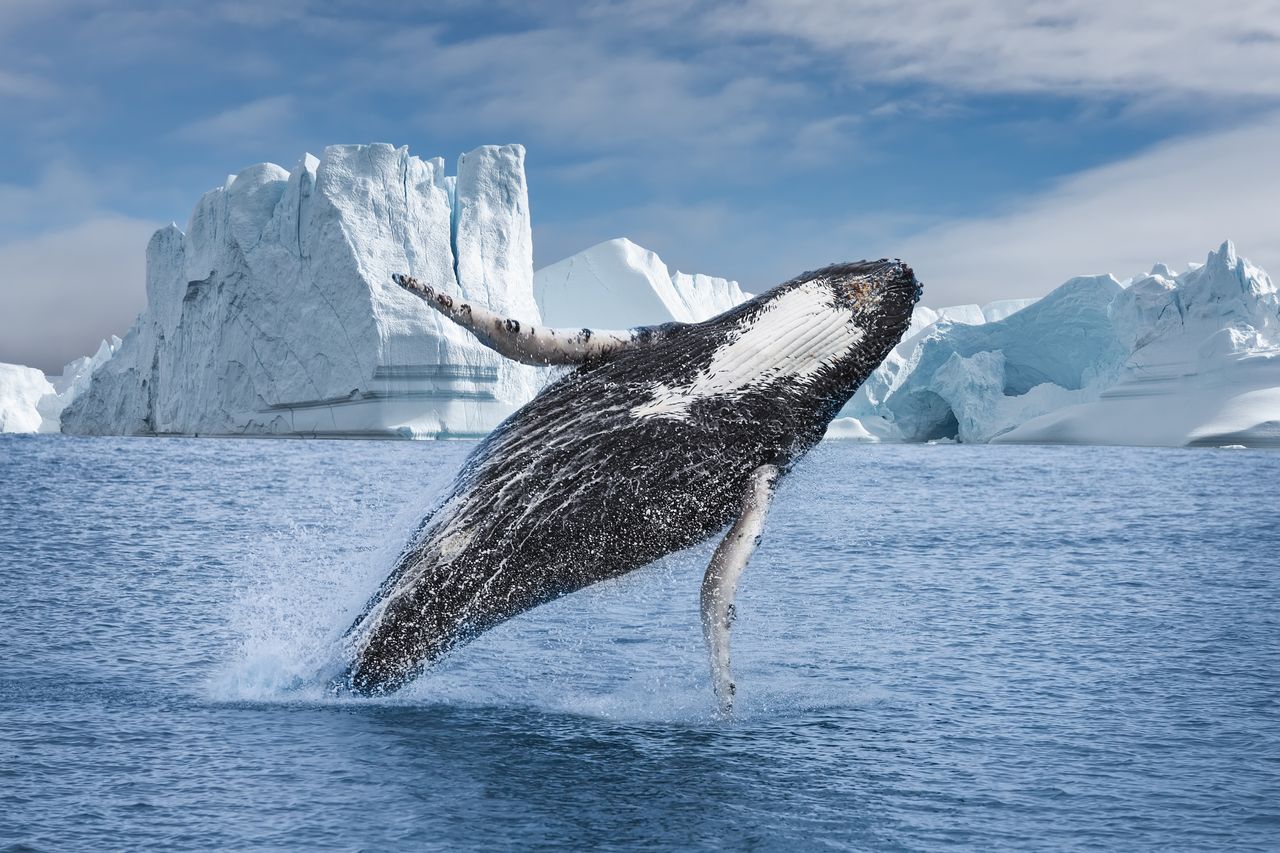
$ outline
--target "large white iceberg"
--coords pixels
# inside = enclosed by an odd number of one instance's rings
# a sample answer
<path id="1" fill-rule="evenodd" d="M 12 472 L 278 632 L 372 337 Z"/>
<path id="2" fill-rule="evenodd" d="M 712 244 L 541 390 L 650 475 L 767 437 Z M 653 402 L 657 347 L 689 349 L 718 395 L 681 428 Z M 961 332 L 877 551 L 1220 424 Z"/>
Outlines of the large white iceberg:
<path id="1" fill-rule="evenodd" d="M 174 226 L 156 232 L 147 250 L 147 307 L 107 365 L 93 373 L 92 383 L 61 401 L 63 430 L 78 433 L 262 434 L 424 437 L 481 435 L 536 392 L 545 373 L 502 359 L 390 281 L 398 270 L 523 321 L 611 328 L 706 319 L 748 298 L 734 281 L 669 271 L 656 255 L 626 240 L 611 240 L 533 273 L 531 234 L 522 147 L 484 147 L 460 158 L 457 177 L 445 176 L 443 160 L 425 161 L 387 145 L 329 147 L 321 160 L 306 156 L 291 174 L 269 163 L 250 167 L 201 199 L 184 234 Z"/>
<path id="2" fill-rule="evenodd" d="M 539 321 L 533 290 L 532 243 L 522 146 L 485 146 L 460 157 L 456 176 L 446 176 L 443 159 L 422 160 L 402 148 L 377 144 L 330 146 L 319 160 L 306 155 L 291 173 L 270 163 L 248 168 L 199 200 L 185 234 L 174 225 L 156 232 L 147 249 L 147 306 L 113 357 L 93 373 L 91 385 L 62 412 L 62 430 L 73 433 L 238 435 L 242 434 L 412 436 L 481 435 L 536 392 L 540 375 L 533 368 L 503 360 L 391 281 L 392 273 L 403 272 L 509 315 Z"/>
<path id="3" fill-rule="evenodd" d="M 1130 284 L 1109 306 L 1112 325 L 1123 358 L 1106 378 L 1083 389 L 1087 399 L 1027 421 L 994 438 L 1007 442 L 1280 447 L 1280 294 L 1266 273 L 1239 256 L 1229 241 L 1209 254 L 1205 264 L 1176 276 L 1163 264 Z"/>
<path id="4" fill-rule="evenodd" d="M 907 337 L 860 390 L 843 413 L 857 420 L 860 429 L 878 438 L 917 441 L 952 439 L 967 442 L 1109 443 L 1178 446 L 1191 444 L 1268 446 L 1280 444 L 1280 298 L 1266 273 L 1238 256 L 1229 242 L 1179 276 L 1160 263 L 1148 275 L 1123 283 L 1108 275 L 1073 278 L 1045 297 L 1026 306 L 996 304 L 959 322 L 923 312 Z M 859 433 L 847 424 L 833 431 L 833 437 Z"/>
<path id="5" fill-rule="evenodd" d="M 624 238 L 607 241 L 537 271 L 534 278 L 534 295 L 548 324 L 562 327 L 623 328 L 672 322 L 699 322 L 723 312 L 750 297 L 734 281 L 697 274 L 672 273 L 656 254 Z"/>

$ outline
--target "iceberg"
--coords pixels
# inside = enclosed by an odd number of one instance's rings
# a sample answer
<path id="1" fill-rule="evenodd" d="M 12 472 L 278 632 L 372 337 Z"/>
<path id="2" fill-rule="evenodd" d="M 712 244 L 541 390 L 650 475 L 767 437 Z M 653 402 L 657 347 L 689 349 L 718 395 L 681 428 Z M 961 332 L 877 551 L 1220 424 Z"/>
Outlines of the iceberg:
<path id="1" fill-rule="evenodd" d="M 624 238 L 604 242 L 539 270 L 534 277 L 534 293 L 544 319 L 549 325 L 562 327 L 623 328 L 672 322 L 698 322 L 717 315 L 750 298 L 751 294 L 743 292 L 737 282 L 699 274 L 671 273 L 658 255 Z"/>
<path id="2" fill-rule="evenodd" d="M 94 357 L 73 361 L 53 382 L 29 368 L 7 365 L 0 374 L 0 429 L 100 434 L 273 435 L 400 437 L 481 436 L 534 395 L 551 372 L 505 360 L 390 281 L 396 271 L 511 317 L 563 327 L 617 328 L 708 319 L 751 297 L 733 280 L 671 271 L 657 255 L 624 238 L 607 241 L 534 272 L 530 216 L 522 146 L 484 146 L 461 156 L 452 176 L 441 158 L 422 160 L 401 146 L 331 145 L 319 159 L 306 154 L 291 172 L 270 163 L 251 166 L 200 198 L 184 232 L 173 225 L 155 232 L 147 248 L 147 306 L 124 338 L 107 341 Z M 1229 241 L 1181 274 L 1160 263 L 1135 280 L 1099 275 L 1074 277 L 1043 298 L 930 308 L 918 305 L 905 336 L 842 411 L 827 437 L 866 441 L 1050 442 L 1280 447 L 1280 298 L 1266 273 L 1239 256 Z"/>
<path id="3" fill-rule="evenodd" d="M 1157 446 L 1217 446 L 1280 447 L 1280 295 L 1267 274 L 1237 254 L 1228 240 L 1202 264 L 1176 276 L 1163 264 L 1128 285 L 1110 307 L 1115 337 L 1123 356 L 1106 381 L 1086 390 L 1087 399 L 1045 413 L 997 436 L 999 442 L 1138 444 Z"/>
<path id="4" fill-rule="evenodd" d="M 41 431 L 43 418 L 38 408 L 41 399 L 55 394 L 54 388 L 43 372 L 36 368 L 0 362 L 0 433 L 32 433 Z"/>
<path id="5" fill-rule="evenodd" d="M 61 414 L 63 432 L 91 434 L 430 436 L 481 436 L 536 392 L 541 377 L 536 369 L 504 360 L 390 281 L 398 271 L 508 315 L 540 321 L 533 293 L 532 244 L 523 146 L 481 147 L 459 158 L 456 175 L 446 175 L 442 158 L 423 160 L 403 148 L 375 144 L 329 146 L 319 159 L 306 154 L 291 172 L 271 163 L 251 166 L 200 198 L 185 232 L 172 225 L 155 233 L 147 248 L 147 306 L 111 356 Z"/>
<path id="6" fill-rule="evenodd" d="M 36 368 L 0 363 L 0 432 L 27 432 L 58 433 L 61 427 L 60 418 L 62 412 L 73 399 L 87 388 L 93 371 L 107 361 L 121 344 L 121 338 L 114 336 L 102 342 L 94 356 L 80 357 L 67 364 L 60 376 L 47 376 Z"/>
<path id="7" fill-rule="evenodd" d="M 1146 275 L 1123 283 L 1109 274 L 1072 278 L 1041 300 L 992 303 L 975 314 L 922 310 L 919 321 L 844 410 L 873 434 L 888 440 L 1119 444 L 1280 446 L 1280 298 L 1267 274 L 1241 257 L 1229 241 L 1180 275 L 1159 263 Z"/>

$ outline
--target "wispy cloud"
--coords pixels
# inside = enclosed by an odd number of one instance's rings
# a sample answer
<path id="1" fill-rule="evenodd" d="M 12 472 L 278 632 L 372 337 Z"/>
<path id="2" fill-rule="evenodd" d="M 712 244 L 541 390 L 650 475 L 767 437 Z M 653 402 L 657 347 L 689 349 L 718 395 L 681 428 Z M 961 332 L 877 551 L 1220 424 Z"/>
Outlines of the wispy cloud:
<path id="1" fill-rule="evenodd" d="M 1224 239 L 1233 239 L 1242 253 L 1274 274 L 1280 274 L 1280 236 L 1275 213 L 1280 184 L 1275 152 L 1280 150 L 1280 114 L 1247 126 L 1160 145 L 1132 158 L 1072 176 L 1046 192 L 1029 197 L 998 214 L 945 223 L 898 241 L 897 250 L 913 263 L 924 282 L 930 305 L 1042 294 L 1074 274 L 1110 272 L 1124 278 L 1145 271 L 1156 260 L 1175 266 L 1198 259 Z"/>
<path id="2" fill-rule="evenodd" d="M 856 132 L 860 118 L 854 115 L 835 115 L 804 122 L 795 133 L 790 144 L 789 158 L 794 165 L 802 167 L 822 167 L 838 160 L 847 160 L 857 154 Z"/>
<path id="3" fill-rule="evenodd" d="M 92 353 L 104 337 L 112 333 L 123 335 L 145 303 L 145 246 L 157 224 L 126 217 L 106 215 L 69 228 L 49 231 L 30 238 L 0 244 L 0 361 L 29 364 L 55 374 L 72 358 Z"/>
<path id="4" fill-rule="evenodd" d="M 59 87 L 51 81 L 35 74 L 7 71 L 0 68 L 0 98 L 11 98 L 34 99 L 48 98 L 58 93 Z"/>
<path id="5" fill-rule="evenodd" d="M 288 95 L 278 95 L 258 99 L 185 124 L 171 132 L 172 139 L 190 143 L 225 148 L 251 149 L 258 148 L 275 141 L 288 130 L 296 115 L 295 97 Z"/>
<path id="6" fill-rule="evenodd" d="M 1247 126 L 1164 143 L 1124 160 L 1071 175 L 1044 191 L 1026 195 L 993 214 L 926 222 L 923 215 L 890 211 L 839 218 L 770 215 L 769 211 L 722 204 L 652 204 L 619 208 L 606 216 L 535 226 L 539 265 L 548 263 L 599 240 L 624 234 L 653 249 L 674 265 L 741 280 L 748 288 L 761 289 L 825 262 L 891 254 L 910 261 L 925 283 L 927 303 L 934 306 L 1044 294 L 1073 275 L 1109 272 L 1123 278 L 1143 272 L 1158 260 L 1176 267 L 1198 259 L 1224 239 L 1233 239 L 1242 253 L 1280 278 L 1280 234 L 1274 217 L 1280 182 L 1273 151 L 1280 150 L 1280 115 L 1272 115 Z"/>
<path id="7" fill-rule="evenodd" d="M 423 128 L 447 124 L 476 133 L 515 133 L 525 141 L 592 158 L 639 152 L 668 164 L 677 158 L 692 168 L 734 167 L 727 160 L 765 142 L 789 139 L 785 118 L 809 97 L 801 84 L 742 65 L 713 65 L 657 50 L 653 42 L 606 28 L 585 33 L 569 27 L 556 26 L 449 42 L 436 27 L 390 34 L 376 56 L 363 55 L 352 64 L 351 78 L 375 90 L 394 80 L 397 86 L 430 92 L 432 106 L 420 117 Z"/>
<path id="8" fill-rule="evenodd" d="M 32 184 L 0 184 L 0 234 L 28 233 L 65 224 L 71 221 L 80 221 L 95 214 L 105 192 L 99 182 L 92 180 L 74 163 L 64 160 L 56 160 L 47 164 Z"/>
<path id="9" fill-rule="evenodd" d="M 947 88 L 988 93 L 1114 94 L 1154 96 L 1207 95 L 1251 96 L 1273 100 L 1280 96 L 1280 1 L 1247 0 L 1208 7 L 1201 3 L 1160 0 L 1059 0 L 1051 3 L 1014 0 L 745 0 L 712 8 L 707 18 L 720 33 L 736 36 L 770 36 L 792 38 L 828 58 L 838 58 L 854 76 L 866 80 L 923 82 Z"/>

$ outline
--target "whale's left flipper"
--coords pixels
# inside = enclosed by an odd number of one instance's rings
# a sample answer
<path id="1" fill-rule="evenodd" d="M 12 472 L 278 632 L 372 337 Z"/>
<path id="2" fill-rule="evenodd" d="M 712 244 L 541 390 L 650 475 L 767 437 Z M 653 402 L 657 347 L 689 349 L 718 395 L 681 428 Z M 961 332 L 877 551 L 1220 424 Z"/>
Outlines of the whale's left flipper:
<path id="1" fill-rule="evenodd" d="M 396 274 L 391 277 L 397 285 L 419 297 L 457 324 L 470 331 L 483 343 L 507 358 L 531 365 L 560 365 L 579 364 L 627 348 L 648 343 L 681 324 L 676 323 L 623 330 L 595 331 L 588 329 L 567 330 L 539 327 L 510 318 L 505 318 L 482 306 L 460 301 L 408 276 Z"/>
<path id="2" fill-rule="evenodd" d="M 755 469 L 750 476 L 739 516 L 715 551 L 703 580 L 700 597 L 703 631 L 710 655 L 713 682 L 720 717 L 731 715 L 735 689 L 730 670 L 730 630 L 734 615 L 734 597 L 739 578 L 759 542 L 780 470 L 775 465 L 767 464 Z"/>

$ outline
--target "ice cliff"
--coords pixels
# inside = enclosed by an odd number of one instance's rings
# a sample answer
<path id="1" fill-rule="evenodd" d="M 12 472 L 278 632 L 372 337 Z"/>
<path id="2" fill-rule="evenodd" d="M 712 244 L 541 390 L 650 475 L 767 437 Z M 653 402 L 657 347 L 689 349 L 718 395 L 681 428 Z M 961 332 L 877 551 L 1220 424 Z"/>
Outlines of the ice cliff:
<path id="1" fill-rule="evenodd" d="M 110 360 L 94 372 L 88 388 L 63 400 L 62 430 L 72 433 L 137 434 L 405 436 L 480 436 L 535 394 L 544 374 L 501 358 L 390 281 L 397 271 L 519 319 L 565 326 L 621 326 L 706 319 L 746 298 L 734 281 L 670 272 L 657 256 L 625 240 L 609 241 L 544 269 L 535 278 L 523 147 L 483 147 L 460 157 L 456 176 L 446 176 L 443 159 L 424 160 L 389 145 L 329 146 L 320 160 L 306 155 L 291 173 L 269 163 L 248 168 L 199 200 L 185 232 L 172 225 L 155 233 L 147 249 L 147 307 Z"/>
<path id="2" fill-rule="evenodd" d="M 918 441 L 936 440 L 1167 445 L 1280 445 L 1280 297 L 1267 274 L 1238 255 L 1229 241 L 1181 275 L 1158 263 L 1148 274 L 1123 283 L 1109 275 L 1076 277 L 1032 304 L 998 303 L 978 311 L 920 312 L 905 339 L 861 389 L 843 413 L 852 417 L 833 427 L 832 437 Z"/>
<path id="3" fill-rule="evenodd" d="M 156 232 L 147 248 L 147 306 L 112 359 L 94 372 L 90 386 L 62 412 L 62 429 L 74 433 L 268 434 L 433 436 L 482 434 L 535 393 L 539 379 L 535 369 L 503 360 L 390 281 L 393 272 L 408 272 L 421 280 L 516 317 L 539 319 L 533 295 L 532 242 L 522 146 L 485 146 L 460 157 L 455 176 L 446 175 L 443 159 L 420 160 L 406 149 L 377 144 L 330 146 L 319 159 L 306 155 L 291 172 L 270 163 L 249 167 L 200 199 L 184 233 L 174 225 Z"/>

